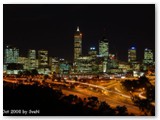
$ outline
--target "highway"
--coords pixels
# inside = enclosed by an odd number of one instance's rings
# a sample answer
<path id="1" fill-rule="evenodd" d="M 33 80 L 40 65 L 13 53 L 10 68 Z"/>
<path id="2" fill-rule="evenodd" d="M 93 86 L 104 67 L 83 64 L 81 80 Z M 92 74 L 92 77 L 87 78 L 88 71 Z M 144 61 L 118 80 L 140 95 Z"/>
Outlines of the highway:
<path id="1" fill-rule="evenodd" d="M 94 96 L 98 97 L 99 101 L 105 101 L 112 107 L 121 106 L 125 105 L 127 108 L 129 113 L 132 113 L 136 115 L 141 115 L 141 113 L 138 107 L 133 104 L 130 93 L 129 93 L 122 89 L 122 87 L 119 81 L 115 80 L 111 80 L 100 82 L 102 81 L 96 81 L 92 80 L 91 82 L 84 82 L 72 80 L 58 81 L 53 81 L 50 79 L 45 80 L 45 83 L 56 85 L 60 87 L 61 86 L 65 85 L 67 88 L 65 88 L 61 87 L 63 94 L 67 95 L 71 94 L 76 95 L 81 98 L 83 99 L 86 98 L 93 96 Z M 31 85 L 35 82 L 30 82 L 26 80 L 28 79 L 22 78 L 5 78 L 2 80 L 15 84 L 19 84 L 21 81 L 21 84 L 30 85 Z M 141 98 L 145 98 L 145 97 L 141 91 L 139 94 L 140 99 Z M 34 81 L 38 81 L 42 86 L 42 79 L 37 79 Z M 70 87 L 71 83 L 73 85 L 75 85 L 74 89 L 71 89 Z"/>
<path id="2" fill-rule="evenodd" d="M 76 83 L 89 86 L 90 87 L 98 88 L 104 91 L 116 94 L 122 96 L 126 98 L 130 98 L 129 99 L 132 97 L 115 91 L 109 90 L 102 86 L 92 84 L 86 83 L 81 82 L 77 81 L 66 80 L 66 82 Z"/>

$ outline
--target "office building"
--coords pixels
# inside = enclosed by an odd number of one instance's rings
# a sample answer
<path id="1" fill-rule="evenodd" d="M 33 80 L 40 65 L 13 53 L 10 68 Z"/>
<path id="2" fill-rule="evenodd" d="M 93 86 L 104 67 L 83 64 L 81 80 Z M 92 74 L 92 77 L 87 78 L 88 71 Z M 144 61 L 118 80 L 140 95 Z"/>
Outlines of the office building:
<path id="1" fill-rule="evenodd" d="M 29 69 L 29 59 L 25 57 L 18 57 L 18 63 L 23 65 L 23 69 L 25 70 Z"/>
<path id="2" fill-rule="evenodd" d="M 19 49 L 16 48 L 12 46 L 6 46 L 4 53 L 5 51 L 4 55 L 5 53 L 4 63 L 8 63 L 6 64 L 11 63 L 17 63 L 19 55 Z"/>
<path id="3" fill-rule="evenodd" d="M 37 68 L 36 63 L 36 50 L 34 50 L 30 49 L 28 52 L 28 57 L 29 65 L 29 69 L 33 69 Z"/>
<path id="4" fill-rule="evenodd" d="M 77 29 L 74 35 L 74 61 L 76 61 L 76 59 L 82 55 L 82 34 L 79 29 L 79 27 L 77 27 Z"/>
<path id="5" fill-rule="evenodd" d="M 136 48 L 135 47 L 131 47 L 128 51 L 128 62 L 131 63 L 135 62 L 137 60 L 136 53 Z"/>
<path id="6" fill-rule="evenodd" d="M 59 66 L 59 62 L 58 58 L 54 57 L 55 58 L 51 57 L 49 59 L 49 65 L 52 73 L 55 73 L 53 72 L 58 73 L 59 73 L 59 68 L 60 70 Z"/>
<path id="7" fill-rule="evenodd" d="M 99 56 L 100 54 L 103 58 L 104 56 L 103 67 L 103 72 L 106 72 L 107 70 L 107 65 L 109 54 L 109 43 L 107 37 L 106 39 L 106 35 L 105 33 L 99 43 Z"/>
<path id="8" fill-rule="evenodd" d="M 96 57 L 97 53 L 96 48 L 94 47 L 90 47 L 90 48 L 88 52 L 89 55 L 93 57 Z"/>
<path id="9" fill-rule="evenodd" d="M 144 58 L 143 63 L 146 64 L 153 64 L 153 53 L 151 49 L 146 48 L 144 51 Z"/>
<path id="10" fill-rule="evenodd" d="M 46 50 L 39 50 L 38 53 L 38 64 L 39 68 L 43 68 L 48 67 L 48 51 Z"/>

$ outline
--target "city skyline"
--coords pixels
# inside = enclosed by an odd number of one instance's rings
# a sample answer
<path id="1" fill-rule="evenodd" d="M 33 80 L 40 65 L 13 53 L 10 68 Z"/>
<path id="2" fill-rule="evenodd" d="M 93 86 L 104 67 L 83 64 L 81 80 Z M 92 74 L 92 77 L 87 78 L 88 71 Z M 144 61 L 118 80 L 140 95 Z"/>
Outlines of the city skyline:
<path id="1" fill-rule="evenodd" d="M 110 54 L 111 53 L 117 54 L 120 60 L 127 61 L 127 51 L 131 46 L 135 46 L 137 50 L 137 59 L 142 61 L 143 57 L 144 49 L 147 48 L 152 49 L 154 54 L 155 44 L 155 35 L 154 23 L 155 25 L 154 16 L 154 5 L 4 5 L 4 44 L 12 44 L 21 50 L 20 52 L 22 56 L 25 56 L 28 49 L 45 49 L 49 51 L 49 56 L 63 57 L 69 60 L 73 60 L 73 52 L 74 34 L 77 28 L 75 27 L 79 26 L 81 31 L 83 35 L 82 42 L 82 52 L 84 55 L 87 54 L 90 47 L 95 46 L 98 51 L 98 46 L 99 40 L 103 37 L 104 29 L 106 29 L 107 34 L 107 38 L 109 41 Z M 64 11 L 67 13 L 65 15 Z"/>
<path id="2" fill-rule="evenodd" d="M 155 73 L 155 4 L 95 4 L 4 4 L 3 7 L 3 79 L 3 115 L 6 116 L 89 116 L 155 116 L 155 108 L 156 104 L 155 97 L 155 83 L 156 85 Z"/>

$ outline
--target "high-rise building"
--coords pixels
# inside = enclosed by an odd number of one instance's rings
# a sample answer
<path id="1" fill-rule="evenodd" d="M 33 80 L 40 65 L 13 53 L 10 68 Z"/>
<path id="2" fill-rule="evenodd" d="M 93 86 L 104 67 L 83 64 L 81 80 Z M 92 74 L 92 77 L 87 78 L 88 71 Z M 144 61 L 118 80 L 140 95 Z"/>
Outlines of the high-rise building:
<path id="1" fill-rule="evenodd" d="M 131 63 L 136 61 L 137 60 L 136 55 L 136 48 L 132 46 L 128 51 L 128 62 Z"/>
<path id="2" fill-rule="evenodd" d="M 82 55 L 82 34 L 79 29 L 79 27 L 77 27 L 77 29 L 74 35 L 74 61 L 79 57 Z"/>
<path id="3" fill-rule="evenodd" d="M 29 49 L 31 50 L 28 51 L 28 55 L 29 65 L 29 69 L 35 69 L 36 67 L 36 50 Z"/>
<path id="4" fill-rule="evenodd" d="M 106 37 L 106 33 L 105 33 L 99 43 L 99 55 L 100 55 L 104 57 L 103 66 L 103 72 L 106 72 L 107 68 L 107 64 L 109 55 L 109 43 L 107 38 Z"/>
<path id="5" fill-rule="evenodd" d="M 116 54 L 109 54 L 108 65 L 108 67 L 107 65 L 108 69 L 113 69 L 118 68 L 118 61 L 115 55 Z"/>
<path id="6" fill-rule="evenodd" d="M 38 60 L 39 68 L 44 68 L 48 66 L 48 51 L 46 50 L 39 50 L 38 53 Z"/>
<path id="7" fill-rule="evenodd" d="M 97 55 L 97 52 L 95 47 L 90 47 L 90 48 L 88 52 L 89 55 L 94 57 L 95 56 Z"/>
<path id="8" fill-rule="evenodd" d="M 25 57 L 18 57 L 18 63 L 23 65 L 23 69 L 26 69 L 24 70 L 29 69 L 29 59 Z"/>
<path id="9" fill-rule="evenodd" d="M 59 62 L 58 58 L 56 58 L 50 57 L 49 60 L 49 65 L 51 69 L 51 72 L 59 73 Z"/>
<path id="10" fill-rule="evenodd" d="M 153 53 L 151 49 L 146 48 L 144 51 L 144 58 L 143 63 L 146 64 L 152 64 L 153 62 Z"/>
<path id="11" fill-rule="evenodd" d="M 92 73 L 92 65 L 93 67 L 92 60 L 92 56 L 82 56 L 78 58 L 77 59 L 77 67 L 76 71 L 79 73 Z"/>
<path id="12" fill-rule="evenodd" d="M 66 59 L 60 58 L 59 61 L 59 73 L 62 74 L 68 74 L 70 71 L 71 67 L 69 63 L 67 62 L 69 61 L 64 60 Z"/>
<path id="13" fill-rule="evenodd" d="M 102 55 L 105 59 L 106 61 L 108 59 L 109 55 L 109 44 L 108 40 L 105 36 L 100 40 L 99 47 L 99 55 Z"/>
<path id="14" fill-rule="evenodd" d="M 4 52 L 5 56 L 5 61 L 4 59 L 5 63 L 17 63 L 18 61 L 19 53 L 19 49 L 16 48 L 12 46 L 6 46 L 5 53 Z"/>

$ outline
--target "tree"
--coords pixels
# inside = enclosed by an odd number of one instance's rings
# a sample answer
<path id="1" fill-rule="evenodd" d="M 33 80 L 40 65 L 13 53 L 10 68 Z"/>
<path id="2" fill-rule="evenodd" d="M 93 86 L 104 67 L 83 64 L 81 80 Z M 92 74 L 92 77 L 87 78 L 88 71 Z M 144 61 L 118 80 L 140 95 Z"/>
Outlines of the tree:
<path id="1" fill-rule="evenodd" d="M 23 73 L 23 74 L 28 76 L 32 74 L 31 73 L 29 70 L 25 70 Z"/>
<path id="2" fill-rule="evenodd" d="M 154 107 L 153 107 L 148 99 L 141 99 L 137 96 L 134 96 L 134 97 L 133 101 L 136 106 L 138 106 L 141 111 L 145 113 L 145 115 L 151 113 L 152 115 L 153 112 L 151 111 L 154 111 Z"/>
<path id="3" fill-rule="evenodd" d="M 99 107 L 99 111 L 105 111 L 111 107 L 104 101 L 102 102 L 101 102 Z"/>
<path id="4" fill-rule="evenodd" d="M 118 106 L 116 107 L 117 115 L 121 116 L 125 116 L 128 115 L 126 106 Z"/>
<path id="5" fill-rule="evenodd" d="M 36 69 L 32 69 L 34 70 L 31 70 L 31 75 L 33 76 L 38 75 L 38 71 Z"/>
<path id="6" fill-rule="evenodd" d="M 92 108 L 97 107 L 99 102 L 98 97 L 93 97 L 95 96 L 91 97 L 88 97 L 89 102 L 88 100 L 87 105 Z"/>

